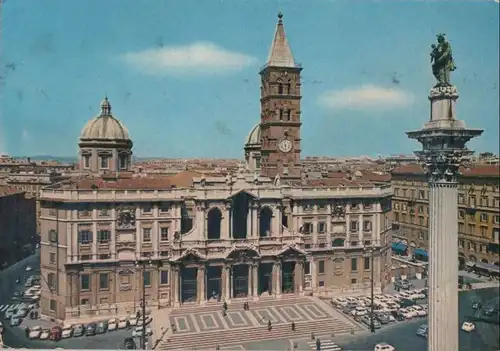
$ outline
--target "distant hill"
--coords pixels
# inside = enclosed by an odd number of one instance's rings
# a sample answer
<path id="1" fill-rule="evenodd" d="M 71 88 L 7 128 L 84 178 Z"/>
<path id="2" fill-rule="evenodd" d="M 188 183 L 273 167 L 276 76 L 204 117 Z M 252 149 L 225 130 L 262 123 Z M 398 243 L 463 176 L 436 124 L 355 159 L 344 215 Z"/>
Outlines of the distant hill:
<path id="1" fill-rule="evenodd" d="M 46 161 L 50 160 L 55 161 L 62 163 L 76 163 L 77 161 L 77 157 L 60 156 L 44 155 L 36 155 L 32 156 L 15 156 L 12 158 L 19 159 L 27 159 L 28 157 L 33 161 Z"/>

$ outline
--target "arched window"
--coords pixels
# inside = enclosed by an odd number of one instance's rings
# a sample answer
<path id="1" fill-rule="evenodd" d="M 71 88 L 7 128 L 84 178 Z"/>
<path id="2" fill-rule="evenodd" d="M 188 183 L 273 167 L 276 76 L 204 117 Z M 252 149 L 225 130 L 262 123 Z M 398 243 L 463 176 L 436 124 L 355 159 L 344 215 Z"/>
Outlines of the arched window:
<path id="1" fill-rule="evenodd" d="M 343 247 L 344 245 L 344 241 L 345 243 L 344 239 L 340 238 L 337 238 L 332 241 L 332 247 Z"/>
<path id="2" fill-rule="evenodd" d="M 477 261 L 477 259 L 474 255 L 470 255 L 469 257 L 469 261 L 473 261 L 473 262 Z"/>
<path id="3" fill-rule="evenodd" d="M 271 209 L 269 207 L 265 207 L 261 209 L 260 213 L 259 234 L 260 237 L 266 237 L 270 236 L 271 231 L 272 219 L 273 214 Z"/>
<path id="4" fill-rule="evenodd" d="M 221 229 L 222 215 L 221 211 L 217 208 L 213 208 L 209 210 L 207 218 L 207 234 L 208 240 L 217 240 L 221 238 Z"/>
<path id="5" fill-rule="evenodd" d="M 482 263 L 486 263 L 487 265 L 488 261 L 487 259 L 481 259 L 481 261 Z"/>

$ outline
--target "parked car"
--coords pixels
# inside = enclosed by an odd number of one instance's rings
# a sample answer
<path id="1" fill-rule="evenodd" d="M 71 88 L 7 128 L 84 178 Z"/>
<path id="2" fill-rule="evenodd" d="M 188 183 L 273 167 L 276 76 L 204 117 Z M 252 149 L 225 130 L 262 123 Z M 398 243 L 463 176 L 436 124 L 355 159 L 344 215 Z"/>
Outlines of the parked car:
<path id="1" fill-rule="evenodd" d="M 374 351 L 395 351 L 396 349 L 391 345 L 387 343 L 380 343 L 375 345 Z"/>
<path id="2" fill-rule="evenodd" d="M 18 310 L 16 314 L 16 317 L 21 318 L 26 318 L 29 312 L 28 309 L 22 308 Z"/>
<path id="3" fill-rule="evenodd" d="M 73 326 L 73 337 L 79 337 L 83 335 L 85 331 L 84 326 L 82 324 L 78 324 Z"/>
<path id="4" fill-rule="evenodd" d="M 31 328 L 30 327 L 29 333 L 28 335 L 29 339 L 37 339 L 39 338 L 42 331 L 42 328 L 39 326 L 35 326 Z"/>
<path id="5" fill-rule="evenodd" d="M 50 334 L 50 329 L 43 329 L 40 334 L 40 335 L 39 339 L 42 340 L 47 340 L 49 338 Z"/>
<path id="6" fill-rule="evenodd" d="M 10 322 L 9 325 L 12 326 L 19 326 L 21 324 L 22 320 L 23 319 L 19 318 L 13 316 L 13 317 L 10 318 Z"/>
<path id="7" fill-rule="evenodd" d="M 397 288 L 407 290 L 409 290 L 412 286 L 411 282 L 410 282 L 407 280 L 398 280 L 394 282 L 394 287 Z"/>
<path id="8" fill-rule="evenodd" d="M 417 305 L 413 306 L 411 308 L 416 311 L 417 315 L 420 316 L 425 316 L 427 315 L 427 311 L 421 306 Z"/>
<path id="9" fill-rule="evenodd" d="M 27 265 L 29 266 L 26 266 L 25 270 L 26 272 L 30 272 L 32 270 L 31 266 Z"/>
<path id="10" fill-rule="evenodd" d="M 148 315 L 146 315 L 144 319 L 141 317 L 138 318 L 137 322 L 137 326 L 142 326 L 144 321 L 145 326 L 152 322 L 152 317 Z"/>
<path id="11" fill-rule="evenodd" d="M 404 315 L 399 311 L 392 311 L 391 314 L 397 321 L 402 321 L 406 319 Z"/>
<path id="12" fill-rule="evenodd" d="M 97 324 L 96 330 L 96 334 L 103 334 L 107 331 L 108 327 L 108 326 L 107 322 L 101 322 Z"/>
<path id="13" fill-rule="evenodd" d="M 363 307 L 356 307 L 355 309 L 351 311 L 351 315 L 354 316 L 362 316 L 367 314 L 367 312 L 365 308 Z"/>
<path id="14" fill-rule="evenodd" d="M 427 324 L 423 324 L 417 329 L 416 334 L 417 336 L 426 337 L 427 339 L 428 333 L 428 326 Z"/>
<path id="15" fill-rule="evenodd" d="M 383 313 L 376 313 L 375 316 L 380 323 L 383 324 L 388 324 L 390 323 L 390 319 L 389 316 Z"/>
<path id="16" fill-rule="evenodd" d="M 485 309 L 484 308 L 483 313 L 486 317 L 487 316 L 491 317 L 492 316 L 497 312 L 497 309 L 493 307 L 490 307 Z"/>
<path id="17" fill-rule="evenodd" d="M 130 315 L 129 319 L 128 320 L 129 326 L 137 326 L 137 319 L 135 315 Z"/>
<path id="18" fill-rule="evenodd" d="M 72 325 L 66 324 L 65 324 L 62 329 L 61 338 L 66 339 L 64 338 L 69 338 L 71 337 L 73 333 L 73 329 Z"/>
<path id="19" fill-rule="evenodd" d="M 118 329 L 126 329 L 128 326 L 128 321 L 126 317 L 123 317 L 119 319 L 118 324 Z"/>
<path id="20" fill-rule="evenodd" d="M 473 303 L 472 308 L 475 310 L 480 310 L 483 306 L 484 305 L 480 302 L 477 301 Z"/>
<path id="21" fill-rule="evenodd" d="M 133 330 L 132 335 L 134 337 L 142 337 L 143 330 L 143 326 L 138 326 Z M 146 336 L 148 336 L 152 335 L 152 329 L 148 327 L 146 327 L 146 331 L 145 332 Z"/>
<path id="22" fill-rule="evenodd" d="M 97 326 L 96 323 L 91 323 L 86 326 L 85 335 L 88 336 L 92 336 L 96 334 L 96 330 Z"/>
<path id="23" fill-rule="evenodd" d="M 416 304 L 414 300 L 404 298 L 400 300 L 400 307 L 404 308 L 407 307 L 414 306 Z"/>
<path id="24" fill-rule="evenodd" d="M 117 329 L 117 325 L 118 325 L 116 320 L 117 319 L 113 318 L 109 320 L 108 321 L 108 331 L 113 331 Z"/>
<path id="25" fill-rule="evenodd" d="M 50 340 L 57 341 L 61 340 L 62 334 L 62 328 L 59 326 L 55 326 L 51 328 L 51 330 L 49 338 Z"/>

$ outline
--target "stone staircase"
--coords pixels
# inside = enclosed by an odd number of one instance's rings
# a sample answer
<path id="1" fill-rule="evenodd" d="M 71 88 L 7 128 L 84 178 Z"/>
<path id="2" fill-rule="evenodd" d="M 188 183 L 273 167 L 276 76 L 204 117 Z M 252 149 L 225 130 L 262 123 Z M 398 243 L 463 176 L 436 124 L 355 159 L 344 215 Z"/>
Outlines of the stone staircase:
<path id="1" fill-rule="evenodd" d="M 316 335 L 337 334 L 350 333 L 355 327 L 351 323 L 347 323 L 334 318 L 302 322 L 295 322 L 296 330 L 292 332 L 290 323 L 273 324 L 271 331 L 268 331 L 266 322 L 259 326 L 242 328 L 227 329 L 188 334 L 181 333 L 172 335 L 169 340 L 163 341 L 157 347 L 158 350 L 192 350 L 196 349 L 201 350 L 214 349 L 218 346 L 229 345 L 237 345 L 251 342 L 278 339 L 298 339 L 308 337 L 313 333 Z"/>

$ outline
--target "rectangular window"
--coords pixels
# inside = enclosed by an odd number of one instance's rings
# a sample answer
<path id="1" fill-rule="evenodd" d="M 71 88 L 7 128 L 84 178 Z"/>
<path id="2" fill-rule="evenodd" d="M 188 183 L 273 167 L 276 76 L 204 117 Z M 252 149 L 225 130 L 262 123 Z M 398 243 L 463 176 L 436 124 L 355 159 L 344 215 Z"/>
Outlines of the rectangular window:
<path id="1" fill-rule="evenodd" d="M 424 217 L 419 217 L 419 224 L 420 226 L 424 226 Z"/>
<path id="2" fill-rule="evenodd" d="M 168 285 L 169 283 L 169 272 L 167 271 L 160 271 L 160 284 L 163 285 Z"/>
<path id="3" fill-rule="evenodd" d="M 99 288 L 102 289 L 108 289 L 109 287 L 109 278 L 108 273 L 100 273 L 99 276 Z"/>
<path id="4" fill-rule="evenodd" d="M 364 270 L 369 270 L 370 268 L 370 259 L 369 257 L 365 257 L 364 260 Z"/>
<path id="5" fill-rule="evenodd" d="M 320 274 L 324 274 L 325 270 L 325 264 L 324 260 L 319 260 L 318 263 L 318 273 Z"/>
<path id="6" fill-rule="evenodd" d="M 500 222 L 500 216 L 494 216 L 494 222 L 495 224 L 499 224 Z"/>
<path id="7" fill-rule="evenodd" d="M 151 228 L 143 228 L 143 242 L 151 242 Z"/>
<path id="8" fill-rule="evenodd" d="M 472 207 L 476 207 L 476 197 L 474 196 L 469 196 L 469 206 Z"/>
<path id="9" fill-rule="evenodd" d="M 159 206 L 159 208 L 160 212 L 165 213 L 163 212 L 168 212 L 170 210 L 170 206 L 169 203 L 161 203 Z"/>
<path id="10" fill-rule="evenodd" d="M 500 229 L 495 229 L 497 228 L 493 229 L 493 236 L 492 236 L 494 244 L 495 243 L 499 243 L 500 239 Z"/>
<path id="11" fill-rule="evenodd" d="M 109 157 L 107 156 L 101 156 L 100 159 L 100 168 L 103 169 L 108 169 L 109 167 Z"/>
<path id="12" fill-rule="evenodd" d="M 145 271 L 143 273 L 143 281 L 144 285 L 148 287 L 151 286 L 151 272 Z"/>
<path id="13" fill-rule="evenodd" d="M 352 272 L 356 272 L 358 269 L 357 267 L 358 263 L 357 258 L 351 258 L 351 270 Z"/>
<path id="14" fill-rule="evenodd" d="M 85 155 L 83 159 L 84 159 L 84 167 L 85 169 L 89 169 L 90 167 L 90 156 L 86 155 Z"/>
<path id="15" fill-rule="evenodd" d="M 464 210 L 460 210 L 458 211 L 459 219 L 463 219 L 465 218 L 465 214 Z"/>
<path id="16" fill-rule="evenodd" d="M 310 234 L 313 230 L 313 224 L 311 223 L 304 223 L 303 226 L 303 233 L 306 234 Z"/>
<path id="17" fill-rule="evenodd" d="M 305 262 L 304 265 L 304 274 L 309 275 L 310 273 L 310 262 Z"/>
<path id="18" fill-rule="evenodd" d="M 109 254 L 99 254 L 99 259 L 102 260 L 110 259 L 111 257 L 111 255 Z"/>
<path id="19" fill-rule="evenodd" d="M 351 284 L 357 284 L 357 279 L 356 278 L 352 278 L 351 280 Z"/>
<path id="20" fill-rule="evenodd" d="M 53 312 L 57 312 L 57 304 L 56 300 L 52 299 L 50 301 L 50 311 Z"/>
<path id="21" fill-rule="evenodd" d="M 488 214 L 484 213 L 481 213 L 481 217 L 480 218 L 481 222 L 486 223 L 488 222 Z"/>
<path id="22" fill-rule="evenodd" d="M 372 221 L 364 221 L 363 224 L 363 230 L 368 232 L 372 230 Z"/>
<path id="23" fill-rule="evenodd" d="M 128 160 L 128 156 L 124 154 L 121 154 L 119 158 L 119 168 L 122 169 L 127 169 Z"/>
<path id="24" fill-rule="evenodd" d="M 47 284 L 49 288 L 50 291 L 54 293 L 55 292 L 57 287 L 56 276 L 54 273 L 48 273 L 47 278 Z"/>
<path id="25" fill-rule="evenodd" d="M 85 230 L 80 230 L 78 236 L 79 234 L 79 243 L 82 244 L 88 244 L 92 242 L 92 231 L 91 231 L 87 229 L 83 229 Z"/>
<path id="26" fill-rule="evenodd" d="M 458 229 L 459 233 L 465 233 L 465 227 L 463 223 L 459 223 L 458 225 Z"/>
<path id="27" fill-rule="evenodd" d="M 98 242 L 104 244 L 104 243 L 108 243 L 110 239 L 111 233 L 109 230 L 99 230 L 98 233 Z"/>
<path id="28" fill-rule="evenodd" d="M 358 231 L 358 221 L 351 221 L 350 226 L 350 230 L 351 232 Z"/>
<path id="29" fill-rule="evenodd" d="M 325 233 L 326 231 L 326 223 L 324 222 L 319 222 L 318 225 L 318 233 Z"/>
<path id="30" fill-rule="evenodd" d="M 145 206 L 143 209 L 143 213 L 152 213 L 152 209 L 151 206 Z"/>
<path id="31" fill-rule="evenodd" d="M 49 255 L 49 259 L 51 264 L 55 264 L 56 262 L 56 254 L 54 253 L 50 253 Z"/>
<path id="32" fill-rule="evenodd" d="M 488 207 L 488 197 L 481 197 L 480 199 L 480 203 L 482 207 Z"/>
<path id="33" fill-rule="evenodd" d="M 80 290 L 85 291 L 91 290 L 90 289 L 90 275 L 86 274 L 82 274 L 80 278 Z"/>
<path id="34" fill-rule="evenodd" d="M 425 199 L 425 191 L 423 190 L 419 190 L 419 199 Z"/>
<path id="35" fill-rule="evenodd" d="M 168 241 L 169 239 L 169 228 L 167 227 L 162 227 L 160 230 L 161 237 L 160 235 L 161 242 L 162 241 Z"/>
<path id="36" fill-rule="evenodd" d="M 255 157 L 256 167 L 257 169 L 261 168 L 261 160 L 258 156 L 256 159 Z"/>
<path id="37" fill-rule="evenodd" d="M 458 200 L 459 204 L 464 204 L 465 202 L 465 198 L 463 194 L 459 194 L 458 196 Z"/>

